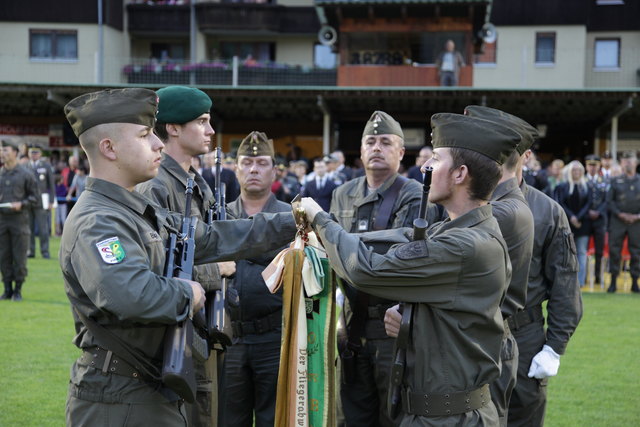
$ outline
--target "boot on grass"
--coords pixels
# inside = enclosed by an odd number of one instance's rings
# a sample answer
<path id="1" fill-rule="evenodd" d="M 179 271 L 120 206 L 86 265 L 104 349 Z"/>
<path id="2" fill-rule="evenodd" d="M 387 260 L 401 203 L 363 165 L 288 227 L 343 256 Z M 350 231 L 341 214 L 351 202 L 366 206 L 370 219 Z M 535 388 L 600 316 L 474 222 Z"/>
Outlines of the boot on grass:
<path id="1" fill-rule="evenodd" d="M 22 297 L 21 292 L 22 282 L 16 282 L 15 288 L 13 292 L 12 299 L 13 301 L 17 302 L 22 301 Z"/>
<path id="2" fill-rule="evenodd" d="M 638 277 L 632 277 L 632 282 L 631 291 L 634 293 L 640 293 L 640 289 L 637 282 L 638 281 Z"/>
<path id="3" fill-rule="evenodd" d="M 616 287 L 617 275 L 613 274 L 611 274 L 611 283 L 608 289 L 607 290 L 608 293 L 615 293 L 616 291 Z"/>
<path id="4" fill-rule="evenodd" d="M 12 286 L 12 282 L 4 282 L 4 293 L 0 296 L 0 300 L 10 300 L 12 297 L 13 293 Z"/>

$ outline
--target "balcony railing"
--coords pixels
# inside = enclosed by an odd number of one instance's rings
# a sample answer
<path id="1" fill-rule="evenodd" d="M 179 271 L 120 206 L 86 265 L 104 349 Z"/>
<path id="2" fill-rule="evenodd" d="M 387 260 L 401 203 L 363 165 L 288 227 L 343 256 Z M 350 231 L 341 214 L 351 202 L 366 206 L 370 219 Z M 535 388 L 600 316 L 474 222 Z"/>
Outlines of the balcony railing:
<path id="1" fill-rule="evenodd" d="M 277 63 L 259 63 L 249 66 L 242 65 L 239 61 L 214 61 L 192 65 L 187 62 L 173 61 L 164 64 L 142 60 L 138 60 L 123 68 L 124 80 L 130 84 L 156 84 L 160 85 L 183 84 L 241 86 L 336 86 L 336 69 L 325 69 Z"/>
<path id="2" fill-rule="evenodd" d="M 128 31 L 135 33 L 183 33 L 188 34 L 190 27 L 190 5 L 149 4 L 127 4 L 128 26 Z"/>

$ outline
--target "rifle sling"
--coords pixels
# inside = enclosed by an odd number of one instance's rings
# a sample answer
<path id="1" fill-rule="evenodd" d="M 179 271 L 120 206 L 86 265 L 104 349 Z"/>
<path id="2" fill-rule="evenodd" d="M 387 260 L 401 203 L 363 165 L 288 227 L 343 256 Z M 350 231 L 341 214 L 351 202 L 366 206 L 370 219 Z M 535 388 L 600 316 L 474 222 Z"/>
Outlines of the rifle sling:
<path id="1" fill-rule="evenodd" d="M 136 354 L 136 350 L 133 349 L 119 337 L 97 322 L 83 314 L 75 307 L 73 308 L 83 323 L 100 343 L 100 347 L 107 349 L 111 351 L 130 365 L 139 370 L 144 378 L 157 382 L 162 382 L 158 368 L 150 362 L 142 357 Z"/>

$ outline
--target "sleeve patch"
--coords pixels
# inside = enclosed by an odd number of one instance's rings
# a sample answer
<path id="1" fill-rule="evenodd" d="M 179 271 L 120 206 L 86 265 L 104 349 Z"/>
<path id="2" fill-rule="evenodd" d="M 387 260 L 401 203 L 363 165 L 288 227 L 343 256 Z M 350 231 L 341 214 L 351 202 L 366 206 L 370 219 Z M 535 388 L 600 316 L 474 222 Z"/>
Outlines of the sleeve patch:
<path id="1" fill-rule="evenodd" d="M 398 258 L 403 260 L 407 260 L 425 257 L 429 256 L 427 245 L 425 240 L 421 240 L 417 241 L 411 242 L 398 246 L 396 250 L 396 254 Z"/>
<path id="2" fill-rule="evenodd" d="M 100 255 L 105 263 L 110 264 L 116 264 L 124 260 L 125 256 L 125 252 L 117 236 L 112 237 L 96 243 L 96 246 Z"/>

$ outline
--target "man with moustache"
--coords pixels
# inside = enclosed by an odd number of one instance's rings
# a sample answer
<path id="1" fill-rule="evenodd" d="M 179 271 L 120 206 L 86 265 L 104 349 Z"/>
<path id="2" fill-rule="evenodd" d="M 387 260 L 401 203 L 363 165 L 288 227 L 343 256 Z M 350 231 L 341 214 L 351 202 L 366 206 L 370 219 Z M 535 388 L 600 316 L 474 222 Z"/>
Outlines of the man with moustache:
<path id="1" fill-rule="evenodd" d="M 229 285 L 228 307 L 233 331 L 233 345 L 227 349 L 224 362 L 224 387 L 221 391 L 221 416 L 220 425 L 242 427 L 269 427 L 274 425 L 277 385 L 280 356 L 282 312 L 282 289 L 272 295 L 260 274 L 283 247 L 254 257 L 237 261 L 236 275 Z M 291 205 L 277 200 L 271 189 L 276 176 L 275 157 L 272 141 L 262 132 L 252 131 L 242 142 L 237 151 L 237 174 L 241 190 L 240 198 L 227 205 L 228 218 L 248 218 L 260 212 L 287 212 L 291 210 Z"/>
<path id="2" fill-rule="evenodd" d="M 405 178 L 397 173 L 405 151 L 403 131 L 399 123 L 387 113 L 376 110 L 367 122 L 362 135 L 360 151 L 366 175 L 348 181 L 334 191 L 330 211 L 345 230 L 354 233 L 410 226 L 419 213 L 422 187 L 417 181 Z M 342 289 L 346 297 L 344 310 L 347 329 L 339 330 L 340 367 L 343 381 L 340 386 L 341 405 L 346 426 L 393 426 L 395 422 L 386 410 L 390 368 L 392 363 L 394 341 L 386 335 L 383 320 L 386 309 L 397 302 L 371 295 L 345 282 Z M 428 204 L 427 219 L 430 224 L 440 219 L 436 205 Z"/>

